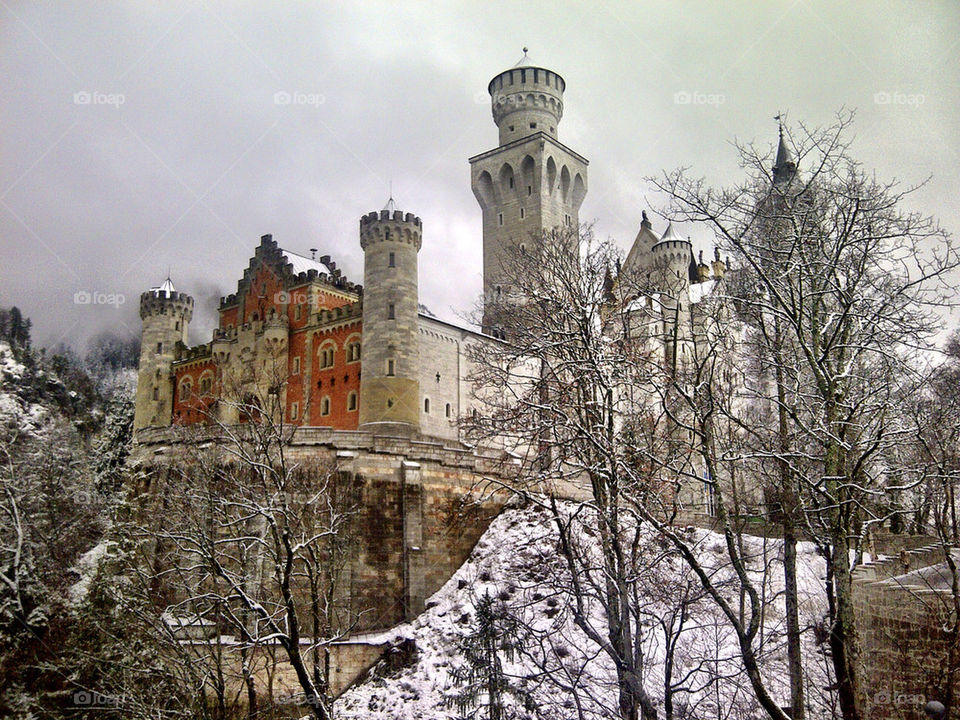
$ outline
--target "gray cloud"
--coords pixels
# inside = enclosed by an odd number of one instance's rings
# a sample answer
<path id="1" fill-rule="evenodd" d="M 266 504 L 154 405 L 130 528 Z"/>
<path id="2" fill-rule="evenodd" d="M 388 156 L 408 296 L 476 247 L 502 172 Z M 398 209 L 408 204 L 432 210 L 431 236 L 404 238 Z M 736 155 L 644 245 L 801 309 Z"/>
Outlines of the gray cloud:
<path id="1" fill-rule="evenodd" d="M 326 4 L 134 3 L 111 6 L 67 2 L 0 5 L 0 70 L 4 131 L 0 137 L 0 305 L 18 304 L 34 319 L 38 343 L 51 345 L 63 337 L 78 342 L 106 327 L 136 328 L 138 294 L 171 272 L 178 286 L 196 296 L 195 338 L 207 337 L 218 295 L 232 291 L 262 233 L 271 232 L 281 245 L 304 253 L 314 246 L 333 256 L 351 279 L 363 280 L 357 229 L 359 215 L 384 205 L 391 182 L 399 206 L 424 218 L 425 239 L 421 255 L 421 300 L 443 318 L 469 308 L 480 289 L 481 229 L 466 158 L 497 144 L 484 89 L 490 77 L 517 61 L 525 43 L 536 61 L 559 71 L 568 80 L 561 140 L 590 159 L 590 187 L 581 218 L 596 219 L 596 231 L 628 246 L 644 209 L 661 203 L 642 178 L 683 164 L 717 184 L 737 179 L 732 137 L 773 145 L 776 112 L 785 111 L 792 122 L 827 123 L 840 106 L 857 108 L 857 155 L 882 176 L 917 182 L 932 174 L 933 181 L 914 198 L 916 209 L 939 216 L 948 228 L 960 227 L 956 190 L 960 183 L 959 7 L 954 3 L 835 3 L 805 0 L 773 3 L 518 4 Z M 75 303 L 82 292 L 114 297 L 114 302 Z M 684 228 L 696 241 L 709 242 L 697 228 Z"/>

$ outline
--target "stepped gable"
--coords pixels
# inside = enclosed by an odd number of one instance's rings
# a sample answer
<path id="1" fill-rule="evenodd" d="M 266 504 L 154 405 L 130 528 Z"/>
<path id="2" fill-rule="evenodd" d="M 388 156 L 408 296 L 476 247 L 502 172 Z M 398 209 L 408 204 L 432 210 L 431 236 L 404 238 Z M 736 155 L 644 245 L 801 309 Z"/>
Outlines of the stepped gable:
<path id="1" fill-rule="evenodd" d="M 285 289 L 298 287 L 310 282 L 319 282 L 346 293 L 358 296 L 362 294 L 362 285 L 349 281 L 329 255 L 311 258 L 281 247 L 273 239 L 271 234 L 261 235 L 261 241 L 237 285 L 237 292 L 221 299 L 221 308 L 231 306 L 246 293 L 250 286 L 251 280 L 262 266 L 269 266 L 280 279 Z"/>

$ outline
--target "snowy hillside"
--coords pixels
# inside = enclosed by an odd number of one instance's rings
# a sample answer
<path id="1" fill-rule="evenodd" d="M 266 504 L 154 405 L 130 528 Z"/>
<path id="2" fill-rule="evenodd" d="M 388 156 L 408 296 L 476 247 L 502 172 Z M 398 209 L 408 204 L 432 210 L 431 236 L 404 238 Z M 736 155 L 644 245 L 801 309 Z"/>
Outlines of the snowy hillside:
<path id="1" fill-rule="evenodd" d="M 546 513 L 535 508 L 508 509 L 495 520 L 464 565 L 427 603 L 427 610 L 414 623 L 398 627 L 391 636 L 397 647 L 406 649 L 410 661 L 381 661 L 364 681 L 345 693 L 336 705 L 341 717 L 386 719 L 457 718 L 470 715 L 452 701 L 461 690 L 456 678 L 465 676 L 461 647 L 476 629 L 479 600 L 489 593 L 501 615 L 516 619 L 514 638 L 508 638 L 500 655 L 509 690 L 504 693 L 515 717 L 532 720 L 616 717 L 617 696 L 611 660 L 578 627 L 566 572 L 556 551 L 557 535 Z M 670 641 L 673 649 L 672 698 L 674 717 L 749 718 L 760 713 L 741 667 L 736 639 L 711 601 L 699 597 L 699 584 L 674 555 L 650 535 L 648 545 L 650 563 L 636 610 L 643 618 L 645 655 L 648 659 L 643 684 L 663 718 L 665 648 Z M 811 631 L 825 613 L 815 600 L 822 585 L 823 564 L 808 545 L 800 545 L 801 625 L 809 630 L 804 634 L 811 718 L 823 714 L 821 689 L 827 684 L 824 660 Z M 764 619 L 762 657 L 766 678 L 785 705 L 788 691 L 782 615 L 782 577 L 772 576 L 763 587 L 768 610 Z M 715 534 L 687 529 L 707 564 L 719 566 L 723 553 L 722 538 Z M 777 567 L 778 540 L 750 541 L 757 554 L 756 567 Z M 591 622 L 602 628 L 597 602 L 587 602 Z M 684 596 L 690 601 L 683 621 L 673 610 Z M 583 540 L 593 543 L 589 523 L 583 524 Z"/>

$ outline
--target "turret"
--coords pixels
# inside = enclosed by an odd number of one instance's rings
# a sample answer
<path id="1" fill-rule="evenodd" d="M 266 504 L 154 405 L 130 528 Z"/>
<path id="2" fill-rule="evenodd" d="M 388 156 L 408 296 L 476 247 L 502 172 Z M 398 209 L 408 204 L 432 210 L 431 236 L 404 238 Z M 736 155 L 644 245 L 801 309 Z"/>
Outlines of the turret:
<path id="1" fill-rule="evenodd" d="M 169 276 L 162 284 L 143 293 L 140 299 L 140 314 L 142 322 L 142 335 L 135 408 L 134 428 L 138 429 L 150 426 L 166 426 L 171 424 L 173 400 L 173 382 L 171 367 L 181 347 L 186 345 L 188 325 L 192 317 L 193 298 L 176 290 Z"/>
<path id="2" fill-rule="evenodd" d="M 499 129 L 501 146 L 518 139 L 540 132 L 547 133 L 554 138 L 558 137 L 557 129 L 563 113 L 563 95 L 565 83 L 562 77 L 553 71 L 533 64 L 524 48 L 524 55 L 514 67 L 500 73 L 489 82 L 488 91 L 491 96 L 493 118 Z"/>
<path id="3" fill-rule="evenodd" d="M 691 242 L 678 234 L 670 222 L 662 238 L 650 249 L 650 266 L 653 274 L 652 278 L 657 288 L 663 295 L 663 302 L 665 306 L 673 307 L 675 302 L 682 302 L 688 293 L 692 273 L 696 272 L 696 263 L 693 258 Z"/>
<path id="4" fill-rule="evenodd" d="M 415 433 L 419 428 L 419 379 L 418 254 L 422 239 L 422 224 L 419 217 L 396 210 L 392 197 L 383 211 L 369 213 L 360 219 L 360 240 L 364 255 L 363 338 L 361 349 L 360 428 L 380 433 Z"/>

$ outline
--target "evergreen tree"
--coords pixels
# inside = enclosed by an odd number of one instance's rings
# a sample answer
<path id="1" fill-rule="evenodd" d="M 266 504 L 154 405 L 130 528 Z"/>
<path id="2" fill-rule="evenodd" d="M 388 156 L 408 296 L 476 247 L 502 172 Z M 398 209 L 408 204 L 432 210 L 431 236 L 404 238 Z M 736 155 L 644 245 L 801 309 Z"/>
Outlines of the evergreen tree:
<path id="1" fill-rule="evenodd" d="M 451 675 L 460 688 L 458 692 L 448 698 L 447 703 L 468 718 L 486 717 L 490 720 L 505 720 L 513 716 L 510 710 L 509 695 L 530 706 L 529 699 L 523 690 L 511 683 L 511 676 L 504 670 L 503 661 L 512 662 L 518 645 L 521 641 L 522 627 L 516 618 L 512 616 L 504 603 L 486 593 L 476 602 L 476 613 L 470 632 L 458 641 L 458 650 L 464 662 L 461 666 L 452 670 Z"/>

